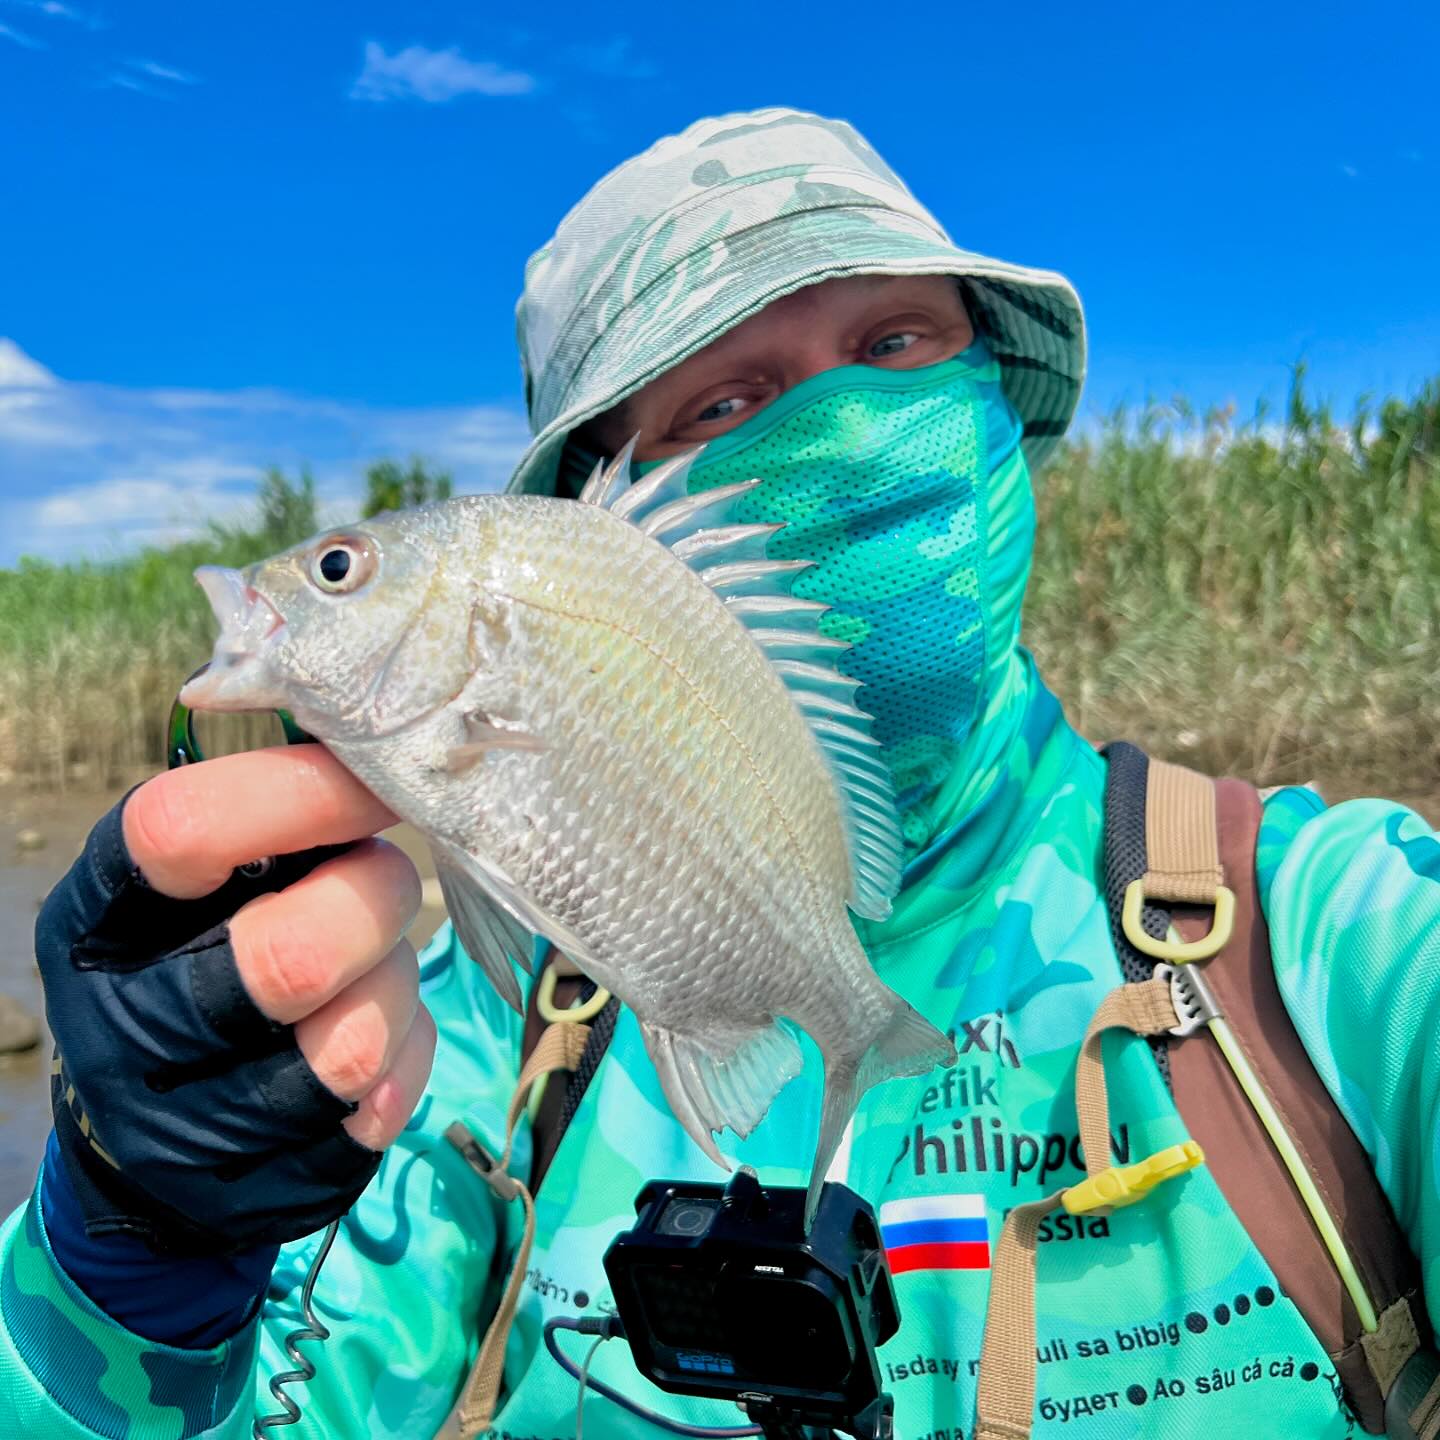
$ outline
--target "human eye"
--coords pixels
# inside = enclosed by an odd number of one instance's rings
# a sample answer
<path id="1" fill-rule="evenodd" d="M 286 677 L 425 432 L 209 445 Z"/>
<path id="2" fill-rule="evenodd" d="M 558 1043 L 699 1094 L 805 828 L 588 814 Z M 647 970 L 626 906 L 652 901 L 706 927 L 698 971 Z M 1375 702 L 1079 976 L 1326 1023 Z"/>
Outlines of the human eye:
<path id="1" fill-rule="evenodd" d="M 692 423 L 708 423 L 731 419 L 739 412 L 746 402 L 740 396 L 729 396 L 713 402 L 692 417 Z"/>
<path id="2" fill-rule="evenodd" d="M 916 332 L 905 331 L 887 334 L 870 345 L 867 350 L 867 358 L 884 359 L 903 353 L 921 338 Z"/>

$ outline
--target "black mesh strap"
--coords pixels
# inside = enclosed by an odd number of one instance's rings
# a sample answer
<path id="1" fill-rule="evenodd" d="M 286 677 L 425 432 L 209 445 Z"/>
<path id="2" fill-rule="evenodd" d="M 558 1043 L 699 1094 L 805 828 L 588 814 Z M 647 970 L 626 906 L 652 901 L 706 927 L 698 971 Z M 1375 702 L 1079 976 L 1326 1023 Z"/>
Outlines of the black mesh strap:
<path id="1" fill-rule="evenodd" d="M 1128 983 L 1150 980 L 1156 961 L 1135 948 L 1125 936 L 1122 921 L 1124 900 L 1129 884 L 1144 877 L 1148 867 L 1146 844 L 1146 812 L 1149 760 L 1145 752 L 1129 742 L 1117 741 L 1102 748 L 1108 764 L 1104 797 L 1103 852 L 1105 896 L 1112 937 L 1122 972 Z M 1158 940 L 1165 940 L 1170 922 L 1170 910 L 1147 901 L 1142 910 L 1143 932 Z M 1151 1037 L 1150 1043 L 1167 1086 L 1170 1082 L 1167 1036 Z"/>
<path id="2" fill-rule="evenodd" d="M 569 1078 L 558 1124 L 559 1135 L 563 1134 L 573 1119 L 578 1108 L 613 1037 L 620 1007 L 619 1001 L 613 995 L 591 1023 L 590 1035 L 576 1070 Z"/>

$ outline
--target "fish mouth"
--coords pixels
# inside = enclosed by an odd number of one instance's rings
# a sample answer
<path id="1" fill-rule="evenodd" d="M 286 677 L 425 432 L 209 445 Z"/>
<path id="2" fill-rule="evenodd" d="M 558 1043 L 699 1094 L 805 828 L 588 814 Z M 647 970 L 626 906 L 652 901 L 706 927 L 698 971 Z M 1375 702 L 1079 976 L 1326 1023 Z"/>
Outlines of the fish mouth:
<path id="1" fill-rule="evenodd" d="M 195 708 L 217 710 L 241 710 L 268 707 L 278 703 L 266 673 L 265 657 L 285 635 L 286 622 L 276 606 L 235 569 L 210 565 L 198 567 L 194 576 L 207 598 L 221 628 L 209 666 L 181 689 L 180 702 Z"/>

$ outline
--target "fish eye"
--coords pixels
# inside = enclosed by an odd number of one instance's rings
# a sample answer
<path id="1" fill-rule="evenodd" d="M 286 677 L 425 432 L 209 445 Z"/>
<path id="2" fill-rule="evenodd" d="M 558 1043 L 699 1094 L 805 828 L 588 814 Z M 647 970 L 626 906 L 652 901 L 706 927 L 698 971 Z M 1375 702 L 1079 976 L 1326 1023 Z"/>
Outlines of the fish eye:
<path id="1" fill-rule="evenodd" d="M 333 594 L 351 593 L 367 582 L 375 573 L 377 556 L 373 546 L 367 540 L 356 537 L 329 537 L 317 547 L 311 557 L 309 568 L 311 580 L 320 590 Z"/>

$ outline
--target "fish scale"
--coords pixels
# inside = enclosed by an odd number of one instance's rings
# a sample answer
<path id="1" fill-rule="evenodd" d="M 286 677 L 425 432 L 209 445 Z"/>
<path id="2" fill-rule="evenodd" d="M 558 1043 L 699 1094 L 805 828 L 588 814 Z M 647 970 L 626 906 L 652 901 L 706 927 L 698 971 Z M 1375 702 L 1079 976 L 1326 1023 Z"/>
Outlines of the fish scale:
<path id="1" fill-rule="evenodd" d="M 875 1082 L 954 1060 L 954 1045 L 873 974 L 846 909 L 881 920 L 899 880 L 899 832 L 887 776 L 836 656 L 844 650 L 818 633 L 818 608 L 787 597 L 796 564 L 763 558 L 770 527 L 737 526 L 732 506 L 754 482 L 690 498 L 683 479 L 693 455 L 665 464 L 632 487 L 621 460 L 576 502 L 540 497 L 468 496 L 331 532 L 247 571 L 202 574 L 222 624 L 215 668 L 187 691 L 187 704 L 220 709 L 280 703 L 395 811 L 427 835 L 457 935 L 506 998 L 518 1006 L 533 933 L 545 936 L 635 1012 L 670 1106 L 704 1152 L 724 1164 L 713 1137 L 727 1127 L 746 1136 L 801 1064 L 793 1025 L 813 1037 L 825 1059 L 826 1085 L 807 1215 L 859 1095 Z M 252 610 L 263 601 L 283 623 L 259 644 Z M 354 585 L 331 592 L 316 577 L 322 555 Z"/>

